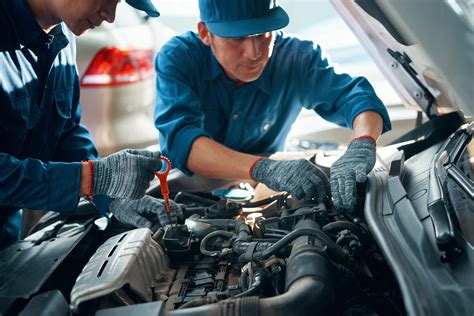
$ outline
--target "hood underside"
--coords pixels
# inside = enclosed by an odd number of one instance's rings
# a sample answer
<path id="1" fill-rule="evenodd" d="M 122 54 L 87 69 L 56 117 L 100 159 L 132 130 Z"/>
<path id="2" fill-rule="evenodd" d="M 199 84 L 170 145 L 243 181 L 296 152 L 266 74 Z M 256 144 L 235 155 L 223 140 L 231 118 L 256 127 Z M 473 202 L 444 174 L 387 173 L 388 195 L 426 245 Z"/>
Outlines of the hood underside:
<path id="1" fill-rule="evenodd" d="M 333 5 L 371 56 L 384 75 L 397 92 L 406 106 L 425 112 L 429 117 L 436 116 L 455 111 L 462 111 L 466 117 L 474 114 L 474 41 L 472 10 L 474 6 L 474 2 L 469 0 L 389 0 L 331 0 Z"/>

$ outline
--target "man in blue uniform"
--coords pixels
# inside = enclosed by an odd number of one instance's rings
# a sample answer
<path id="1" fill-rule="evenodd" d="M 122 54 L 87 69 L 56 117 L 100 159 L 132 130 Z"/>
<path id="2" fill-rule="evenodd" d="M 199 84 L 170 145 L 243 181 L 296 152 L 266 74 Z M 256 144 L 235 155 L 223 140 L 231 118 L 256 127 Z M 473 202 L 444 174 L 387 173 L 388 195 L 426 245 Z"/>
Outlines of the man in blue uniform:
<path id="1" fill-rule="evenodd" d="M 254 179 L 277 191 L 287 191 L 297 198 L 323 199 L 331 192 L 336 207 L 351 211 L 355 206 L 356 182 L 363 182 L 374 165 L 376 138 L 391 127 L 387 111 L 365 78 L 353 78 L 346 74 L 337 74 L 322 55 L 320 47 L 310 42 L 286 36 L 277 30 L 286 26 L 289 21 L 287 14 L 274 0 L 199 0 L 201 21 L 198 25 L 198 33 L 189 32 L 171 39 L 162 49 L 156 59 L 157 85 L 157 97 L 155 113 L 155 125 L 159 129 L 161 148 L 171 158 L 174 165 L 190 176 L 194 173 L 218 179 Z M 330 184 L 321 170 L 305 160 L 275 160 L 257 156 L 262 153 L 272 153 L 283 149 L 284 142 L 292 124 L 303 107 L 312 110 L 325 119 L 353 130 L 353 138 L 346 152 L 332 167 Z"/>
<path id="2" fill-rule="evenodd" d="M 22 208 L 48 211 L 71 212 L 75 210 L 80 196 L 90 196 L 101 211 L 111 210 L 119 220 L 138 226 L 151 226 L 153 219 L 163 218 L 163 202 L 143 195 L 156 171 L 161 168 L 159 153 L 133 150 L 122 151 L 103 159 L 97 159 L 98 155 L 87 130 L 80 124 L 79 83 L 75 60 L 75 43 L 74 34 L 79 35 L 105 21 L 113 23 L 118 0 L 84 0 L 80 1 L 58 0 L 0 0 L 0 28 L 2 32 L 0 44 L 0 248 L 18 239 L 21 216 L 18 210 Z M 131 5 L 154 16 L 160 15 L 148 0 L 129 0 Z"/>

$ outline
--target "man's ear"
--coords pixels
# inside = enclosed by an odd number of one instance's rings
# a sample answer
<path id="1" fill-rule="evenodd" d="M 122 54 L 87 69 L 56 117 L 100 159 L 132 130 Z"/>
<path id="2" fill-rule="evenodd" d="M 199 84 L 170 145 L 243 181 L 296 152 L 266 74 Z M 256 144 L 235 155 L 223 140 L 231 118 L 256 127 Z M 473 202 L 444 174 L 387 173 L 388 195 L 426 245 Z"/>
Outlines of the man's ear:
<path id="1" fill-rule="evenodd" d="M 199 22 L 198 25 L 198 32 L 199 36 L 205 45 L 209 46 L 211 45 L 210 36 L 211 35 L 208 30 L 204 22 Z"/>

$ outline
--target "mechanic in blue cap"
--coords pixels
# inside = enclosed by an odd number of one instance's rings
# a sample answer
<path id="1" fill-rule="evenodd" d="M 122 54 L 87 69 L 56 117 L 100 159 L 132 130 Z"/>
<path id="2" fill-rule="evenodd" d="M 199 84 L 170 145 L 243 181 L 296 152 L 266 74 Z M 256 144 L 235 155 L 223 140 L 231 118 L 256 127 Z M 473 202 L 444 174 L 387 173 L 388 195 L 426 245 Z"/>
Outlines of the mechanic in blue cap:
<path id="1" fill-rule="evenodd" d="M 171 158 L 174 165 L 190 176 L 194 173 L 212 178 L 254 180 L 278 191 L 287 191 L 297 198 L 322 200 L 331 193 L 336 207 L 350 211 L 354 208 L 356 197 L 356 182 L 364 182 L 375 163 L 376 140 L 382 132 L 392 128 L 386 109 L 366 79 L 337 73 L 323 56 L 320 47 L 311 42 L 287 36 L 278 30 L 290 23 L 287 13 L 274 0 L 199 0 L 200 20 L 197 33 L 189 32 L 171 39 L 161 50 L 156 58 L 157 94 L 155 113 L 155 125 L 160 133 L 161 150 Z M 332 166 L 330 183 L 322 171 L 307 160 L 276 160 L 257 156 L 261 153 L 273 153 L 283 149 L 285 139 L 302 108 L 312 109 L 322 118 L 353 130 L 353 139 L 344 155 Z"/>
<path id="2" fill-rule="evenodd" d="M 143 197 L 156 171 L 161 169 L 161 161 L 158 152 L 130 150 L 120 152 L 103 159 L 98 159 L 98 154 L 87 130 L 80 124 L 79 81 L 76 67 L 74 34 L 79 35 L 105 21 L 113 23 L 118 0 L 0 0 L 0 95 L 0 248 L 18 239 L 21 216 L 19 208 L 49 211 L 70 212 L 75 211 L 80 195 L 94 196 L 94 201 L 103 213 L 108 209 L 121 221 L 137 226 L 151 227 L 153 219 L 166 225 L 167 218 L 162 201 L 148 196 Z M 131 5 L 153 16 L 159 16 L 158 12 L 149 0 L 127 0 Z M 173 209 L 177 206 L 172 202 Z"/>

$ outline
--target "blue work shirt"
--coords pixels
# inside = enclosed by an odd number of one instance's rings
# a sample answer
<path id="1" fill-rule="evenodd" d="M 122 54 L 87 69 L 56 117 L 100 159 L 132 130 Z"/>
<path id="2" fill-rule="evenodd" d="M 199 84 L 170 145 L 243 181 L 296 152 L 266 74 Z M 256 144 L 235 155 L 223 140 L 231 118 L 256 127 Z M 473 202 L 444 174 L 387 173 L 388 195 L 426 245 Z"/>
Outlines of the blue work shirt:
<path id="1" fill-rule="evenodd" d="M 20 215 L 18 209 L 25 208 L 48 211 L 71 212 L 75 210 L 78 204 L 81 172 L 82 167 L 80 161 L 97 158 L 98 154 L 86 128 L 80 125 L 79 82 L 75 61 L 75 37 L 64 24 L 59 24 L 47 34 L 40 27 L 23 0 L 0 0 L 0 28 L 2 32 L 0 44 L 0 242 L 0 248 L 17 239 L 19 234 Z M 100 196 L 96 201 L 104 212 L 110 200 Z"/>
<path id="2" fill-rule="evenodd" d="M 225 74 L 209 46 L 204 45 L 198 35 L 192 31 L 173 38 L 165 44 L 157 56 L 155 64 L 157 75 L 157 97 L 155 111 L 155 126 L 159 129 L 161 150 L 172 160 L 173 165 L 189 175 L 193 174 L 186 167 L 192 143 L 200 136 L 206 136 L 232 149 L 246 153 L 272 153 L 283 149 L 286 137 L 302 108 L 312 109 L 323 118 L 344 127 L 351 128 L 355 117 L 365 111 L 373 111 L 379 113 L 383 119 L 383 130 L 387 132 L 391 127 L 387 111 L 367 80 L 362 77 L 352 77 L 346 74 L 337 74 L 322 53 L 321 48 L 312 42 L 286 36 L 281 32 L 277 32 L 273 54 L 259 78 L 238 88 Z"/>

